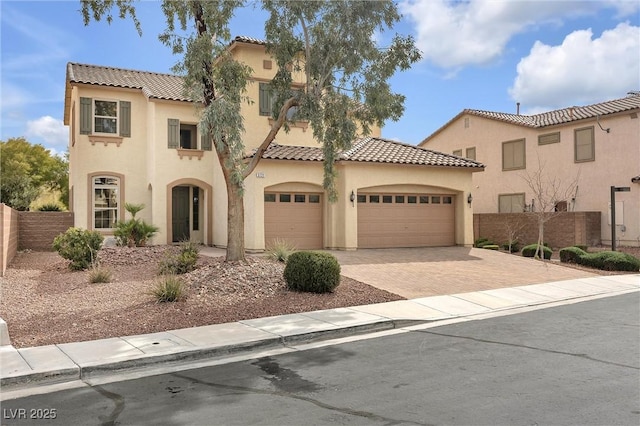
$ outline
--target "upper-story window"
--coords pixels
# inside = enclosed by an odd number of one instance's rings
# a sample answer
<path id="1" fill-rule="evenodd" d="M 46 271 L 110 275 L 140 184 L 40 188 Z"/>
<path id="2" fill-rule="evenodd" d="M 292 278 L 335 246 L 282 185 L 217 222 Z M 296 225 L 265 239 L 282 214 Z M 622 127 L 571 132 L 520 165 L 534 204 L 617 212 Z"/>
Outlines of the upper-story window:
<path id="1" fill-rule="evenodd" d="M 465 155 L 466 158 L 472 160 L 476 160 L 476 148 L 474 147 L 470 147 L 472 148 L 466 148 Z"/>
<path id="2" fill-rule="evenodd" d="M 110 101 L 94 99 L 94 131 L 97 133 L 102 133 L 117 134 L 118 124 L 118 101 Z"/>
<path id="3" fill-rule="evenodd" d="M 575 144 L 575 162 L 595 161 L 595 158 L 594 126 L 582 128 L 574 130 Z"/>
<path id="4" fill-rule="evenodd" d="M 268 83 L 264 83 L 260 82 L 259 85 L 259 115 L 263 116 L 267 116 L 271 117 L 272 115 L 275 102 L 275 94 L 271 89 Z M 287 112 L 287 120 L 291 121 L 299 108 L 295 106 L 290 108 Z"/>
<path id="5" fill-rule="evenodd" d="M 203 134 L 200 135 L 200 143 L 198 146 L 198 126 L 195 124 L 179 122 L 181 121 L 178 119 L 169 119 L 168 120 L 168 127 L 167 140 L 168 148 L 172 149 L 205 150 L 212 150 L 212 143 L 211 138 Z"/>
<path id="6" fill-rule="evenodd" d="M 520 139 L 511 141 L 503 142 L 502 147 L 503 170 L 514 170 L 526 168 L 526 156 L 525 154 L 526 150 L 525 139 Z"/>
<path id="7" fill-rule="evenodd" d="M 453 149 L 452 154 L 456 156 L 460 156 L 461 158 L 462 154 L 462 149 L 456 149 L 458 150 L 454 150 Z"/>
<path id="8" fill-rule="evenodd" d="M 80 134 L 92 135 L 92 134 L 112 136 L 131 137 L 131 103 L 127 101 L 108 99 L 95 99 L 80 97 Z"/>

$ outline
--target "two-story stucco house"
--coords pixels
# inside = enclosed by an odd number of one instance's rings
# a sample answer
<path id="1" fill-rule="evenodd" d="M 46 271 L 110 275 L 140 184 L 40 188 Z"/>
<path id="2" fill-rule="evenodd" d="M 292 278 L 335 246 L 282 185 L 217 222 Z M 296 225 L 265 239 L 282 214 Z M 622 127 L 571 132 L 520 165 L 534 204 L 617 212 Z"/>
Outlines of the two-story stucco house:
<path id="1" fill-rule="evenodd" d="M 70 203 L 76 226 L 111 235 L 117 221 L 125 219 L 124 203 L 145 204 L 139 216 L 160 228 L 153 244 L 171 244 L 185 239 L 222 247 L 227 243 L 227 198 L 222 172 L 210 141 L 201 137 L 197 105 L 183 94 L 183 79 L 178 76 L 100 66 L 69 63 L 67 67 L 64 123 L 70 126 Z M 354 142 L 351 150 L 342 153 L 337 163 L 339 200 L 330 204 L 323 189 L 322 152 L 307 122 L 294 122 L 289 133 L 281 131 L 253 173 L 245 182 L 245 245 L 247 250 L 261 251 L 275 238 L 288 240 L 300 248 L 336 248 L 472 245 L 472 210 L 466 201 L 472 184 L 471 174 L 484 168 L 478 162 L 380 138 L 380 129 Z M 254 74 L 247 93 L 255 102 L 242 106 L 246 132 L 244 141 L 248 158 L 270 129 L 271 111 L 266 84 L 276 75 L 275 62 L 265 51 L 264 42 L 239 36 L 228 46 L 234 56 L 250 66 Z"/>
<path id="2" fill-rule="evenodd" d="M 536 208 L 532 192 L 525 180 L 526 174 L 532 175 L 542 167 L 548 177 L 570 182 L 577 179 L 577 189 L 566 200 L 557 200 L 556 209 L 572 211 L 601 211 L 601 239 L 604 244 L 611 243 L 611 215 L 610 211 L 611 187 L 630 187 L 630 192 L 616 192 L 616 239 L 623 245 L 640 245 L 640 119 L 640 92 L 630 92 L 626 97 L 587 106 L 575 106 L 533 115 L 525 115 L 466 109 L 420 143 L 420 146 L 451 153 L 465 158 L 477 160 L 487 165 L 483 173 L 473 175 L 473 201 L 475 213 L 523 212 Z"/>

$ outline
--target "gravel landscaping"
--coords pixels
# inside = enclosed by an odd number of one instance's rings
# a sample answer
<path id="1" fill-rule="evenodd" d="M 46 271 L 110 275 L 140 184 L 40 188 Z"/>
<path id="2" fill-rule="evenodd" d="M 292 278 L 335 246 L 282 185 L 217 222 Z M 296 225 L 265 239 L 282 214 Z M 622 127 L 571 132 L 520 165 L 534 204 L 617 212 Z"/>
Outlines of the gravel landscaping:
<path id="1" fill-rule="evenodd" d="M 181 301 L 170 303 L 158 303 L 149 292 L 155 282 L 160 262 L 179 248 L 168 246 L 152 246 L 138 248 L 116 247 L 102 249 L 99 253 L 99 264 L 112 272 L 111 283 L 93 284 L 89 283 L 89 271 L 69 271 L 67 261 L 54 252 L 21 252 L 16 255 L 1 281 L 0 317 L 7 322 L 12 345 L 19 348 L 149 333 L 277 315 L 385 302 L 404 299 L 399 296 L 344 277 L 334 293 L 326 294 L 301 293 L 289 291 L 282 276 L 284 265 L 260 256 L 248 256 L 246 262 L 224 262 L 224 258 L 215 258 L 199 255 L 196 270 L 182 276 L 186 283 L 185 297 Z"/>

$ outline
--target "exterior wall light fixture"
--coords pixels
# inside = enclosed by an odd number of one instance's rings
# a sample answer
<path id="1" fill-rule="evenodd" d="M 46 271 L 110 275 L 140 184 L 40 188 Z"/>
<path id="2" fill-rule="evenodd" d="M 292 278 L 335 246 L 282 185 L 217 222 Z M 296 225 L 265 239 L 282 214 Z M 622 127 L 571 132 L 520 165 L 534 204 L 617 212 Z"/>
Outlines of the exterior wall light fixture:
<path id="1" fill-rule="evenodd" d="M 467 198 L 467 202 L 470 207 L 473 200 L 472 194 L 470 192 Z"/>
<path id="2" fill-rule="evenodd" d="M 349 199 L 352 203 L 353 206 L 354 204 L 354 202 L 356 197 L 354 192 L 352 189 Z"/>

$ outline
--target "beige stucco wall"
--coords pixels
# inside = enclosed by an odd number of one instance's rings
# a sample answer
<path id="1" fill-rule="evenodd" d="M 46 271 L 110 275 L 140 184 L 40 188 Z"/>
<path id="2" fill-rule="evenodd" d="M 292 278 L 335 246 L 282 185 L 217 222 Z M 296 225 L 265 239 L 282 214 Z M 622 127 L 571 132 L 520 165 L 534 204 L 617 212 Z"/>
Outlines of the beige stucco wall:
<path id="1" fill-rule="evenodd" d="M 486 164 L 485 172 L 473 174 L 473 206 L 476 213 L 498 213 L 498 194 L 525 193 L 525 201 L 530 204 L 533 195 L 525 180 L 526 172 L 533 173 L 542 163 L 547 175 L 558 179 L 565 184 L 577 178 L 578 188 L 575 199 L 569 208 L 574 211 L 600 211 L 602 239 L 604 243 L 611 243 L 611 229 L 609 222 L 610 185 L 631 187 L 631 192 L 618 192 L 615 200 L 622 203 L 622 216 L 618 213 L 618 219 L 622 218 L 626 231 L 618 228 L 617 237 L 623 245 L 640 245 L 640 185 L 631 183 L 630 179 L 640 173 L 640 119 L 632 117 L 631 113 L 627 112 L 599 118 L 603 128 L 611 128 L 609 133 L 601 130 L 595 119 L 582 120 L 563 125 L 533 129 L 463 113 L 423 145 L 427 148 L 449 153 L 461 149 L 464 155 L 466 148 L 476 147 L 476 160 Z M 502 171 L 502 142 L 526 138 L 526 170 Z M 575 163 L 574 158 L 574 129 L 594 126 L 595 148 L 595 161 Z M 560 131 L 561 142 L 538 146 L 538 135 Z"/>

